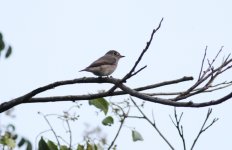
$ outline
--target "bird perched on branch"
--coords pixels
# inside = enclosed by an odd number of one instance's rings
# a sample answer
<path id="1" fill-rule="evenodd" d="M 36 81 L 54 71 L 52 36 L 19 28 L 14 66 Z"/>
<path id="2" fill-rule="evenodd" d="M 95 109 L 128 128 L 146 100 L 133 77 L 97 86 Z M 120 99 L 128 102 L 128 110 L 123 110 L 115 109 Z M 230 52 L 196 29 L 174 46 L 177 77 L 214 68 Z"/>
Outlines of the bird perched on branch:
<path id="1" fill-rule="evenodd" d="M 111 50 L 106 53 L 106 54 L 95 61 L 87 67 L 84 69 L 79 71 L 85 71 L 90 72 L 96 75 L 101 77 L 103 76 L 107 76 L 113 73 L 117 67 L 119 59 L 126 56 L 123 56 L 118 52 L 114 50 Z"/>

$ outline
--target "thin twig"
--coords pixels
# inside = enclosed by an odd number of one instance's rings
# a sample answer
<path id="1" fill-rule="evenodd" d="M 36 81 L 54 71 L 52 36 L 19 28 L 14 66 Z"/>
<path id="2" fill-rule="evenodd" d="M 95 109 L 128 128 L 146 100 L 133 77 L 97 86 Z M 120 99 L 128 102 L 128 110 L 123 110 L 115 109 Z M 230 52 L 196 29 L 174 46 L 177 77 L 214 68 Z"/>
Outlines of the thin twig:
<path id="1" fill-rule="evenodd" d="M 193 150 L 194 147 L 201 134 L 214 124 L 217 120 L 218 122 L 218 118 L 214 118 L 212 122 L 207 126 L 205 128 L 206 123 L 208 120 L 212 112 L 212 108 L 209 108 L 205 119 L 200 130 L 193 143 L 191 147 L 191 150 Z"/>
<path id="2" fill-rule="evenodd" d="M 120 125 L 116 134 L 113 140 L 108 148 L 108 150 L 110 150 L 114 144 L 121 130 L 125 120 L 126 119 L 129 112 L 129 109 L 127 113 L 124 113 L 124 110 L 123 112 L 123 116 L 120 122 Z"/>
<path id="3" fill-rule="evenodd" d="M 153 117 L 154 122 L 151 121 L 143 112 L 132 98 L 130 97 L 131 100 L 136 107 L 139 111 L 143 117 L 142 118 L 146 120 L 151 124 L 161 137 L 168 145 L 172 150 L 174 150 L 174 148 L 170 143 L 164 136 L 161 132 L 156 125 L 154 118 Z"/>
<path id="4" fill-rule="evenodd" d="M 201 93 L 208 89 L 213 82 L 216 78 L 218 76 L 222 73 L 223 73 L 223 68 L 225 68 L 229 66 L 232 61 L 232 59 L 226 59 L 220 66 L 215 69 L 214 68 L 212 65 L 215 61 L 222 50 L 222 48 L 221 48 L 211 63 L 209 61 L 209 66 L 207 70 L 202 74 L 200 80 L 197 81 L 197 82 L 184 92 L 179 95 L 175 98 L 172 100 L 177 101 L 178 101 L 182 99 L 185 99 L 193 95 Z M 198 91 L 193 94 L 194 93 L 190 93 L 193 91 L 203 83 L 206 82 L 204 81 L 208 81 L 202 86 L 201 90 Z"/>
<path id="5" fill-rule="evenodd" d="M 222 51 L 224 47 L 225 46 L 221 46 L 220 50 L 218 52 L 210 65 L 211 67 L 216 60 L 219 55 Z"/>
<path id="6" fill-rule="evenodd" d="M 196 92 L 202 91 L 200 92 L 202 93 L 206 93 L 215 91 L 220 90 L 226 88 L 230 86 L 232 86 L 232 81 L 228 82 L 224 82 L 213 85 L 209 85 L 207 90 L 203 88 L 205 88 L 206 87 L 202 87 L 194 89 L 188 96 L 189 96 L 189 97 L 197 94 Z M 142 94 L 146 94 L 150 96 L 159 96 L 157 95 L 164 96 L 180 95 L 185 91 L 182 91 L 178 92 L 164 92 L 148 93 L 144 93 Z"/>
<path id="7" fill-rule="evenodd" d="M 146 45 L 146 46 L 141 53 L 137 60 L 132 68 L 121 80 L 108 91 L 108 93 L 112 93 L 118 86 L 120 84 L 124 82 L 131 77 L 132 77 L 132 74 L 135 70 L 137 66 L 141 60 L 143 56 L 149 48 L 151 43 L 153 39 L 154 34 L 160 29 L 163 19 L 164 18 L 162 18 L 157 28 L 152 30 L 154 31 L 152 32 L 149 40 Z"/>
<path id="8" fill-rule="evenodd" d="M 140 68 L 140 69 L 130 75 L 132 76 L 130 77 L 134 76 L 147 67 L 147 65 L 144 66 Z"/>
<path id="9" fill-rule="evenodd" d="M 47 123 L 49 125 L 50 129 L 54 135 L 56 139 L 58 146 L 59 149 L 60 147 L 60 143 L 58 139 L 58 137 L 55 131 L 47 118 L 47 116 L 42 114 L 40 111 L 39 114 L 41 114 Z"/>
<path id="10" fill-rule="evenodd" d="M 38 139 L 40 136 L 41 135 L 47 132 L 51 131 L 51 129 L 50 129 L 43 131 L 38 134 L 37 135 L 35 139 L 35 141 L 34 146 L 35 144 L 35 149 L 37 150 L 37 147 L 36 147 L 38 143 Z"/>
<path id="11" fill-rule="evenodd" d="M 71 150 L 72 146 L 72 134 L 70 125 L 68 119 L 65 120 L 65 121 L 68 127 L 69 139 L 69 149 Z"/>
<path id="12" fill-rule="evenodd" d="M 200 80 L 203 69 L 204 63 L 206 57 L 207 51 L 207 46 L 206 46 L 204 54 L 201 65 L 200 74 L 199 72 L 198 82 Z"/>
<path id="13" fill-rule="evenodd" d="M 178 117 L 176 110 L 176 107 L 174 107 L 174 116 L 175 120 L 174 121 L 170 115 L 169 116 L 172 122 L 176 128 L 178 132 L 178 133 L 181 138 L 183 145 L 184 150 L 186 150 L 186 145 L 184 135 L 183 126 L 181 125 L 180 124 L 183 114 L 183 111 L 181 114 L 179 118 Z"/>

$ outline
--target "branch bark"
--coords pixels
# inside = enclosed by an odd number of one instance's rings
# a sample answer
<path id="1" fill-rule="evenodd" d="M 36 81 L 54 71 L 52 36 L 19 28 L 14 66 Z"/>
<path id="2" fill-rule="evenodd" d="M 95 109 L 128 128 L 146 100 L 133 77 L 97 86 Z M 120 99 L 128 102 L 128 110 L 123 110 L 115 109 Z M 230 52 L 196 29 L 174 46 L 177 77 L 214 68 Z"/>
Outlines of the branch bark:
<path id="1" fill-rule="evenodd" d="M 150 38 L 142 52 L 132 68 L 122 79 L 110 78 L 89 78 L 85 77 L 71 80 L 60 81 L 49 84 L 45 86 L 40 87 L 24 95 L 11 100 L 0 104 L 0 113 L 1 113 L 17 105 L 25 103 L 49 102 L 64 101 L 90 100 L 96 98 L 111 96 L 121 95 L 128 94 L 132 96 L 143 100 L 161 104 L 166 105 L 180 107 L 204 107 L 219 104 L 228 100 L 232 98 L 232 91 L 226 95 L 218 99 L 205 101 L 206 102 L 197 103 L 190 101 L 180 102 L 185 99 L 185 100 L 190 97 L 196 95 L 206 92 L 211 87 L 214 80 L 220 75 L 226 71 L 232 68 L 232 59 L 230 58 L 230 54 L 228 55 L 221 65 L 214 69 L 213 64 L 216 60 L 221 52 L 223 47 L 219 51 L 211 63 L 208 59 L 208 68 L 203 71 L 204 64 L 206 57 L 206 50 L 203 58 L 199 75 L 198 79 L 191 87 L 184 91 L 178 94 L 173 98 L 165 98 L 155 97 L 150 93 L 144 93 L 138 92 L 145 90 L 178 83 L 185 81 L 193 80 L 193 77 L 184 77 L 176 80 L 168 81 L 163 82 L 133 89 L 125 85 L 126 80 L 137 74 L 147 66 L 143 67 L 137 71 L 134 71 L 145 53 L 148 50 L 153 39 L 154 34 L 160 29 L 163 18 L 159 24 L 157 28 L 152 31 Z M 61 86 L 75 84 L 79 84 L 82 83 L 108 83 L 113 84 L 113 87 L 109 90 L 107 92 L 83 95 L 74 95 L 60 96 L 46 97 L 42 97 L 34 98 L 38 94 L 46 91 Z M 115 91 L 116 88 L 120 88 L 122 91 Z M 213 90 L 218 90 L 222 88 L 220 88 Z M 226 88 L 227 86 L 223 86 Z"/>

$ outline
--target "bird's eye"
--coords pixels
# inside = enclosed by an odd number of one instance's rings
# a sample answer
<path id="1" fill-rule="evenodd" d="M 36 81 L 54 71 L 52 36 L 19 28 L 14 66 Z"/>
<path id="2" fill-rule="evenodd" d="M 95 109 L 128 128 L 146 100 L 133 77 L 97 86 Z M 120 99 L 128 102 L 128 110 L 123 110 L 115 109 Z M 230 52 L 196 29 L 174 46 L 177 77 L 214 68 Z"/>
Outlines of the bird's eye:
<path id="1" fill-rule="evenodd" d="M 114 55 L 117 56 L 119 54 L 116 52 L 114 52 Z"/>

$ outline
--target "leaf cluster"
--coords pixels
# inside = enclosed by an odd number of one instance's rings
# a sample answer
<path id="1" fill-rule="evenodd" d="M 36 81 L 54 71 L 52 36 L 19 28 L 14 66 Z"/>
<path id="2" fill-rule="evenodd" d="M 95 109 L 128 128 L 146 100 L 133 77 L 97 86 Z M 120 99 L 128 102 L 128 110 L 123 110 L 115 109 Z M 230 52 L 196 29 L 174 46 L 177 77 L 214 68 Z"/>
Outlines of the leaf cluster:
<path id="1" fill-rule="evenodd" d="M 6 147 L 10 149 L 12 149 L 16 147 L 20 148 L 24 146 L 26 147 L 26 150 L 32 150 L 32 145 L 30 141 L 24 137 L 18 135 L 15 130 L 15 126 L 11 124 L 7 125 L 5 133 L 0 138 L 0 150 L 2 146 L 3 150 L 5 146 Z"/>

